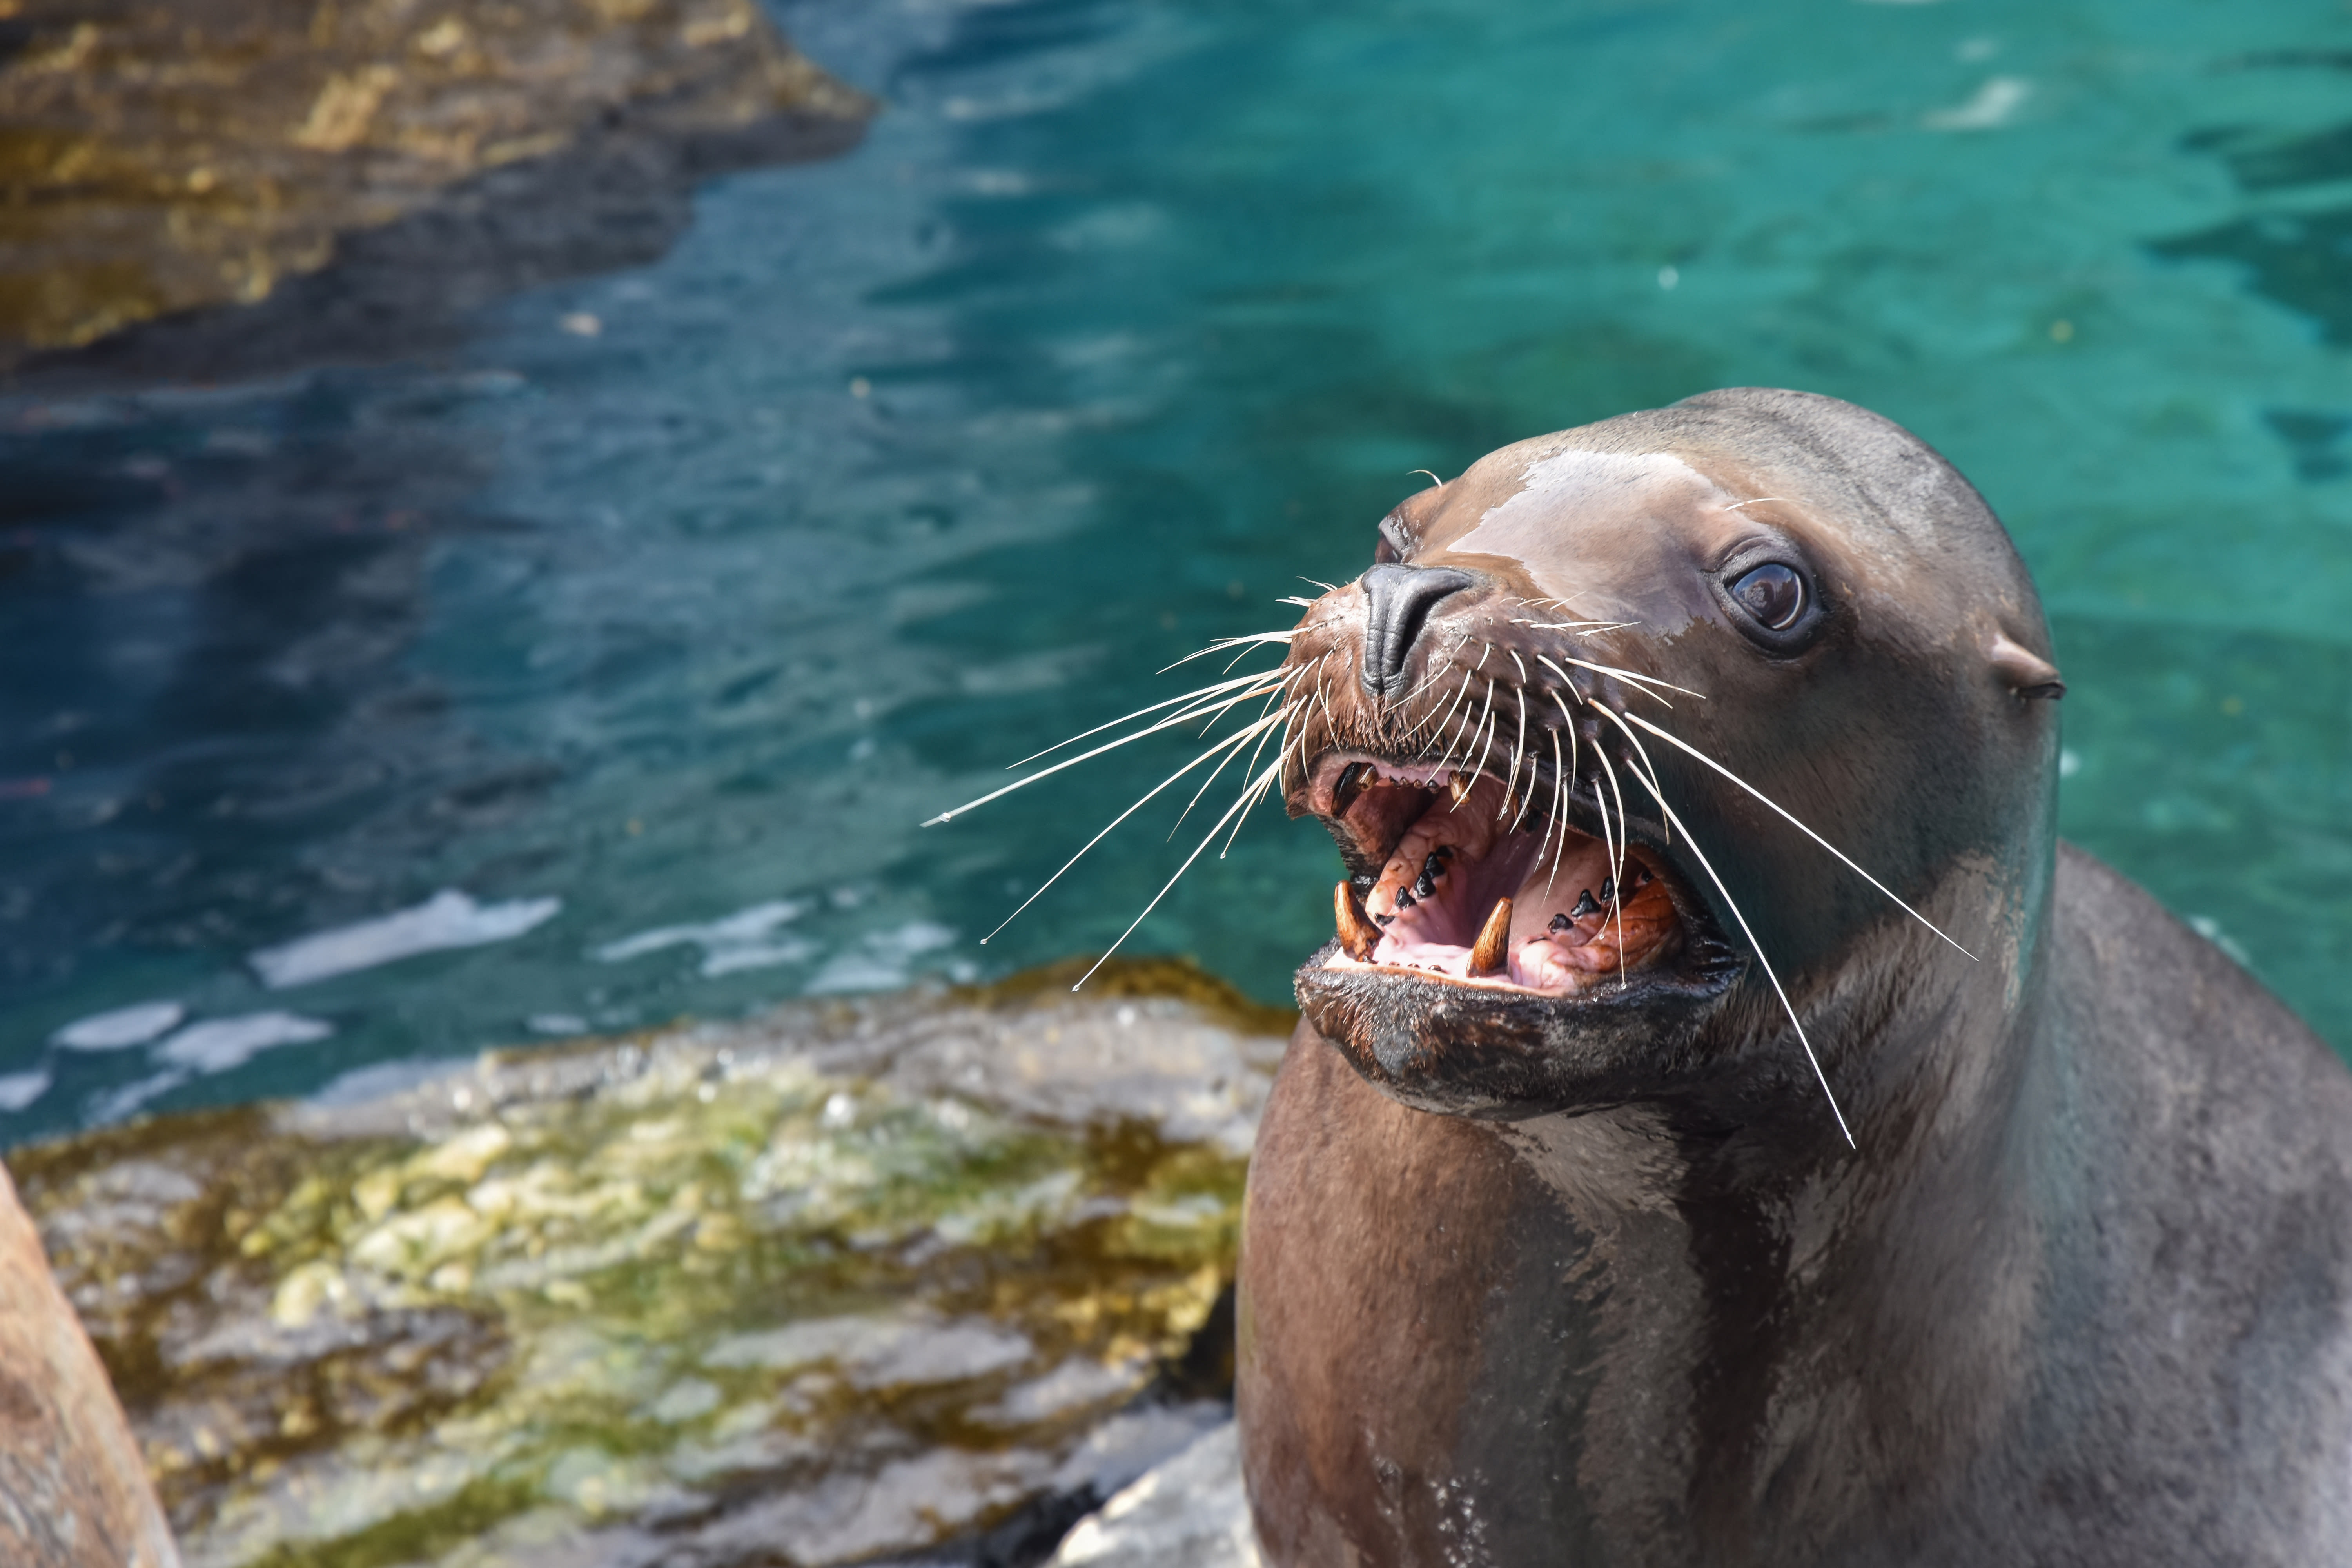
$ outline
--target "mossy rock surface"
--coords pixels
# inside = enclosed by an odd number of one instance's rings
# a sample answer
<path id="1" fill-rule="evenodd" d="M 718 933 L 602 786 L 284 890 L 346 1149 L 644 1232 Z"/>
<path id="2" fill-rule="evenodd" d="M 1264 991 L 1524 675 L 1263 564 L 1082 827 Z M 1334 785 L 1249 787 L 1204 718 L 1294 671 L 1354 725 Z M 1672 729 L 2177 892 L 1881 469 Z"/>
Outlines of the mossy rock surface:
<path id="1" fill-rule="evenodd" d="M 1287 1022 L 1179 965 L 1108 970 L 1102 994 L 1068 996 L 1066 978 L 785 1009 L 745 1024 L 695 1026 L 554 1051 L 497 1053 L 394 1095 L 352 1103 L 268 1106 L 159 1119 L 16 1152 L 9 1160 L 60 1277 L 115 1376 L 192 1564 L 847 1563 L 968 1536 L 1046 1496 L 1109 1490 L 1191 1436 L 1211 1411 L 1146 1394 L 1185 1351 L 1230 1279 L 1246 1152 Z"/>

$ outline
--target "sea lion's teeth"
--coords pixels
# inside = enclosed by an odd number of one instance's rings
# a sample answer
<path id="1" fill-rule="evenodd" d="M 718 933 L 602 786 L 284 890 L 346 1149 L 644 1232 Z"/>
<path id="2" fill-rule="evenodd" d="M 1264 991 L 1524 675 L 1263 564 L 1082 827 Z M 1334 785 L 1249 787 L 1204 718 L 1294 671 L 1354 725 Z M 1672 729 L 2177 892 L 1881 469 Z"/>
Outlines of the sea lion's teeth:
<path id="1" fill-rule="evenodd" d="M 1467 775 L 1455 774 L 1449 777 L 1446 784 L 1452 805 L 1457 809 L 1470 794 L 1472 786 L 1467 781 Z"/>
<path id="2" fill-rule="evenodd" d="M 1577 904 L 1570 912 L 1571 918 L 1585 918 L 1601 912 L 1600 905 L 1595 901 L 1590 889 L 1581 891 Z"/>
<path id="3" fill-rule="evenodd" d="M 1368 917 L 1360 897 L 1348 881 L 1342 880 L 1335 885 L 1335 912 L 1338 933 L 1343 951 L 1358 962 L 1369 962 L 1380 939 L 1380 931 Z"/>
<path id="4" fill-rule="evenodd" d="M 1548 926 L 1548 931 L 1556 933 L 1572 929 L 1574 922 L 1568 914 L 1556 912 L 1551 917 Z"/>
<path id="5" fill-rule="evenodd" d="M 1350 764 L 1342 771 L 1334 785 L 1332 816 L 1343 816 L 1358 796 L 1379 779 L 1378 770 L 1373 764 L 1361 762 Z"/>
<path id="6" fill-rule="evenodd" d="M 1500 973 L 1506 966 L 1512 912 L 1512 900 L 1504 898 L 1497 900 L 1483 926 L 1470 954 L 1469 968 L 1472 974 L 1484 975 Z"/>

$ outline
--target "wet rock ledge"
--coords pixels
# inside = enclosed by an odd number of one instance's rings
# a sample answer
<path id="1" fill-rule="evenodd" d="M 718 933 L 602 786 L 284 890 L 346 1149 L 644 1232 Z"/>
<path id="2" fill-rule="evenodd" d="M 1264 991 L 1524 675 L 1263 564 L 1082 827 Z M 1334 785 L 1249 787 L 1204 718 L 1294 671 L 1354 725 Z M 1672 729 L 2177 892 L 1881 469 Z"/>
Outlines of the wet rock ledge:
<path id="1" fill-rule="evenodd" d="M 684 230 L 692 184 L 724 170 L 837 153 L 855 143 L 874 106 L 793 51 L 751 0 L 0 0 L 0 372 L 70 381 L 162 375 L 214 378 L 427 348 L 452 336 L 458 313 L 506 289 L 652 259 Z"/>
<path id="2" fill-rule="evenodd" d="M 1246 1152 L 1290 1021 L 1174 963 L 1110 967 L 1076 998 L 1055 970 L 996 987 L 789 1007 L 750 1022 L 689 1026 L 559 1051 L 496 1054 L 395 1091 L 160 1119 L 14 1152 L 8 1160 L 59 1275 L 114 1378 L 191 1566 L 416 1563 L 713 1568 L 730 1563 L 1034 1563 L 1076 1518 L 1226 1419 L 1231 1269 Z"/>

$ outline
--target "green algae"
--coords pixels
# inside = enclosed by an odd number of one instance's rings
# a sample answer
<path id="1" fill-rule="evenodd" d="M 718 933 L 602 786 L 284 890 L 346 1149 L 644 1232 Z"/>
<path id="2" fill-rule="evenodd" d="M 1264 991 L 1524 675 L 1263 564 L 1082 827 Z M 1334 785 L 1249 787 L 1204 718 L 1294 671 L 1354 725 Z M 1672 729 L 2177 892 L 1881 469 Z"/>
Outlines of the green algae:
<path id="1" fill-rule="evenodd" d="M 766 1560 L 821 1563 L 936 1542 L 1087 1478 L 1072 1466 L 1201 1328 L 1230 1278 L 1249 1132 L 1278 1040 L 1230 1025 L 1286 1023 L 1229 1006 L 1193 977 L 1134 967 L 1083 1002 L 1054 984 L 784 1012 L 748 1025 L 694 1027 L 551 1053 L 499 1054 L 394 1100 L 341 1109 L 264 1108 L 165 1118 L 18 1152 L 10 1162 L 65 1285 L 114 1375 L 192 1563 L 354 1568 L 408 1562 L 643 1561 L 686 1540 L 758 1544 Z"/>

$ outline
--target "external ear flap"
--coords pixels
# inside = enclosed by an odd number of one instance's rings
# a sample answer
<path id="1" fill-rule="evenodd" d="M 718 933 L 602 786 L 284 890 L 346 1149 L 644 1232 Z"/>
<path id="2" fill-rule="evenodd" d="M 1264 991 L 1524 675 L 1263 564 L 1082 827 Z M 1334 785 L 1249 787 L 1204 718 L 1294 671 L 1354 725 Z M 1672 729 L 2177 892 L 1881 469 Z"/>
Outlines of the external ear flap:
<path id="1" fill-rule="evenodd" d="M 2066 689 L 2058 669 L 2050 661 L 2036 656 L 2004 634 L 1995 633 L 1986 649 L 1995 676 L 2017 697 L 2025 700 L 2056 700 L 2063 697 Z"/>

